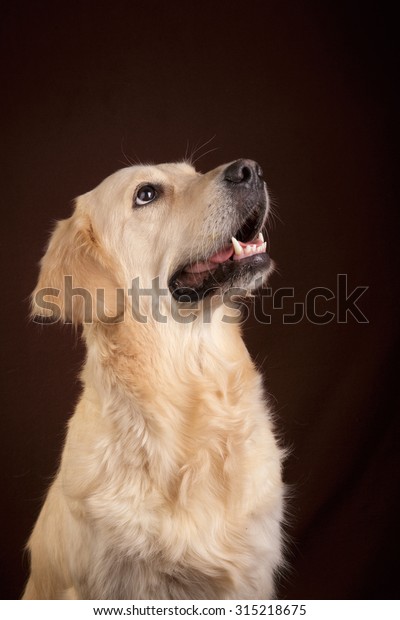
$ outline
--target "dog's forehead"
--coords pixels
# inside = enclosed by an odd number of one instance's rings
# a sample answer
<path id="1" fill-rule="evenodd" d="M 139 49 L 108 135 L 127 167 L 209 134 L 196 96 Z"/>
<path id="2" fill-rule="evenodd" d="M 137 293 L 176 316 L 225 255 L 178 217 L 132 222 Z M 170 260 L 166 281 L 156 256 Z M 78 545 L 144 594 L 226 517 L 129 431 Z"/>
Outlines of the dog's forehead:
<path id="1" fill-rule="evenodd" d="M 177 163 L 168 163 L 160 164 L 156 166 L 152 166 L 149 168 L 155 169 L 154 172 L 163 174 L 167 177 L 177 178 L 197 176 L 199 174 L 192 165 L 186 162 L 179 162 Z"/>
<path id="2" fill-rule="evenodd" d="M 137 165 L 118 171 L 109 178 L 130 184 L 147 182 L 178 184 L 188 179 L 199 176 L 193 166 L 185 162 L 179 163 L 166 163 L 155 165 Z"/>

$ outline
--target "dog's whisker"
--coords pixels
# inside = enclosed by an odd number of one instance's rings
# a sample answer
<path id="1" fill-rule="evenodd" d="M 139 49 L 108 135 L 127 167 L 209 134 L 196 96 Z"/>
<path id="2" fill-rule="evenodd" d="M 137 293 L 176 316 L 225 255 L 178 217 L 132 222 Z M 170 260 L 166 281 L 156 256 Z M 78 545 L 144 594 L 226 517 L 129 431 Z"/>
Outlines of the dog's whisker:
<path id="1" fill-rule="evenodd" d="M 203 153 L 199 155 L 198 156 L 197 158 L 192 161 L 192 163 L 193 165 L 199 161 L 202 158 L 214 151 L 219 150 L 220 147 L 215 147 L 211 149 L 210 149 Z"/>
<path id="2" fill-rule="evenodd" d="M 186 161 L 191 164 L 191 159 L 188 154 L 189 153 L 189 149 L 190 145 L 189 139 L 187 139 L 186 143 L 186 147 L 185 152 L 184 161 Z"/>
<path id="3" fill-rule="evenodd" d="M 123 146 L 124 138 L 122 138 L 121 141 L 121 151 L 126 161 L 126 162 L 123 162 L 122 160 L 121 164 L 124 165 L 133 166 L 134 164 L 127 155 L 125 151 Z M 125 163 L 127 162 L 127 164 Z"/>
<path id="4" fill-rule="evenodd" d="M 215 139 L 216 135 L 215 133 L 214 135 L 199 146 L 198 147 L 198 142 L 197 142 L 195 147 L 190 156 L 190 161 L 192 162 L 192 166 L 196 161 L 198 161 L 193 159 L 196 154 L 197 153 L 206 146 L 213 140 Z"/>

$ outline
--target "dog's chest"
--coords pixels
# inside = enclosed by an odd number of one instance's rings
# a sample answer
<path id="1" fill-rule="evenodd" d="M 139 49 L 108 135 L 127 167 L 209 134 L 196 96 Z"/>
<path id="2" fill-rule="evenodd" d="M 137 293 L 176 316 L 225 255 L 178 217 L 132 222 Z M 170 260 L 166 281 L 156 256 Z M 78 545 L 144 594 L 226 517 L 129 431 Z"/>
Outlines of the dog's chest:
<path id="1" fill-rule="evenodd" d="M 278 522 L 273 523 L 274 517 L 266 511 L 256 516 L 227 512 L 223 502 L 218 503 L 215 499 L 192 501 L 185 507 L 178 503 L 173 505 L 155 494 L 142 500 L 140 507 L 135 500 L 122 502 L 120 498 L 108 504 L 108 510 L 99 521 L 98 509 L 96 526 L 92 531 L 92 542 L 91 562 L 98 567 L 96 577 L 87 572 L 88 581 L 82 591 L 83 598 L 96 598 L 96 587 L 103 598 L 116 599 L 182 599 L 187 598 L 210 599 L 227 597 L 235 583 L 244 579 L 247 572 L 252 573 L 267 562 L 272 548 L 265 535 L 266 529 L 275 530 Z"/>
<path id="2" fill-rule="evenodd" d="M 121 470 L 118 476 L 114 468 L 113 479 L 101 481 L 94 492 L 84 500 L 86 514 L 93 525 L 93 532 L 102 540 L 110 540 L 110 548 L 118 549 L 119 553 L 146 556 L 155 552 L 180 557 L 195 547 L 205 548 L 212 530 L 215 544 L 229 526 L 231 509 L 235 512 L 236 518 L 240 518 L 243 507 L 239 505 L 244 498 L 239 488 L 242 484 L 240 477 L 234 482 L 229 468 L 237 470 L 236 463 L 232 464 L 226 450 L 217 456 L 204 449 L 193 455 L 191 460 L 170 474 L 153 477 L 146 467 Z"/>
<path id="3" fill-rule="evenodd" d="M 191 384 L 187 394 L 178 401 L 175 392 L 167 399 L 160 390 L 151 393 L 151 413 L 135 416 L 129 400 L 112 400 L 107 414 L 88 426 L 83 447 L 81 436 L 72 437 L 68 444 L 79 441 L 81 460 L 65 458 L 72 488 L 86 488 L 79 502 L 89 527 L 90 563 L 98 566 L 98 577 L 103 589 L 109 586 L 109 598 L 139 598 L 138 591 L 118 592 L 118 584 L 150 583 L 154 580 L 165 585 L 165 598 L 175 598 L 170 591 L 193 575 L 196 582 L 203 583 L 201 574 L 219 575 L 221 582 L 231 581 L 232 566 L 241 566 L 243 575 L 250 569 L 249 560 L 260 566 L 265 565 L 265 554 L 271 545 L 264 534 L 268 530 L 277 532 L 277 558 L 279 543 L 278 525 L 281 506 L 280 453 L 275 443 L 257 375 L 252 375 L 244 391 L 242 371 L 226 382 L 226 393 L 220 393 L 221 382 L 209 381 L 207 385 L 216 388 L 205 393 Z M 199 598 L 219 598 L 210 589 L 208 578 L 206 591 L 199 591 Z M 146 590 L 142 598 L 163 598 Z M 82 595 L 96 587 L 82 584 Z M 120 420 L 117 433 L 115 419 Z"/>
<path id="4" fill-rule="evenodd" d="M 214 548 L 223 547 L 230 538 L 234 538 L 240 528 L 245 531 L 250 514 L 263 508 L 265 479 L 277 476 L 273 469 L 279 468 L 279 459 L 267 459 L 264 453 L 269 439 L 265 425 L 248 429 L 243 422 L 234 433 L 231 428 L 226 429 L 220 421 L 214 419 L 212 433 L 203 433 L 204 429 L 200 429 L 185 453 L 177 456 L 171 446 L 158 447 L 159 453 L 151 465 L 150 456 L 155 447 L 148 446 L 146 451 L 136 446 L 135 454 L 139 451 L 142 456 L 131 463 L 122 457 L 122 448 L 109 450 L 110 461 L 103 464 L 104 474 L 99 473 L 95 487 L 84 499 L 84 510 L 93 527 L 94 538 L 103 541 L 109 541 L 110 548 L 125 556 L 148 557 L 155 553 L 162 557 L 181 559 L 191 554 L 200 554 L 209 547 L 211 539 Z M 209 437 L 200 441 L 199 436 Z M 107 476 L 107 470 L 113 473 Z"/>

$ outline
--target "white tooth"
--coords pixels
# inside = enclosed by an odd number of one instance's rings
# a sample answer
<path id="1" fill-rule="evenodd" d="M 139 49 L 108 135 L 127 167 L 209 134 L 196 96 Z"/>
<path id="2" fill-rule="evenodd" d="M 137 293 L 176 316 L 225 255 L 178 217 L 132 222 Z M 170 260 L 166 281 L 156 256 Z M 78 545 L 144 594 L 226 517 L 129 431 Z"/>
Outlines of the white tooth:
<path id="1" fill-rule="evenodd" d="M 262 232 L 260 232 L 258 236 L 258 239 L 263 242 L 264 242 L 264 238 Z"/>
<path id="2" fill-rule="evenodd" d="M 254 244 L 250 247 L 252 247 L 252 251 L 255 252 L 256 252 L 256 247 L 258 247 Z"/>
<path id="3" fill-rule="evenodd" d="M 263 251 L 266 252 L 266 248 L 267 244 L 268 243 L 264 242 L 261 247 L 262 247 Z"/>
<path id="4" fill-rule="evenodd" d="M 250 254 L 252 251 L 252 246 L 250 245 L 246 245 L 245 250 L 245 254 Z"/>
<path id="5" fill-rule="evenodd" d="M 235 254 L 238 255 L 242 255 L 243 253 L 243 249 L 235 237 L 232 237 L 232 241 L 234 249 Z"/>

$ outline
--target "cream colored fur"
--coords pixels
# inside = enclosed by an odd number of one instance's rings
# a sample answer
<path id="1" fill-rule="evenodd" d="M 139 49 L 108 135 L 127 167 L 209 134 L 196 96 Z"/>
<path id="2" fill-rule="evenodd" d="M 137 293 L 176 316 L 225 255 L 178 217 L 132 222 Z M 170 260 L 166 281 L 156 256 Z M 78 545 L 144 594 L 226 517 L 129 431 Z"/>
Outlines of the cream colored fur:
<path id="1" fill-rule="evenodd" d="M 165 324 L 150 317 L 150 297 L 140 299 L 140 311 L 148 317 L 147 323 L 136 320 L 129 295 L 125 294 L 122 305 L 116 303 L 115 287 L 127 290 L 135 276 L 140 276 L 142 288 L 151 287 L 151 280 L 158 275 L 163 286 L 180 256 L 199 254 L 217 244 L 226 204 L 218 180 L 222 167 L 202 176 L 186 164 L 126 168 L 105 180 L 98 188 L 78 199 L 75 211 L 69 220 L 59 223 L 42 262 L 39 282 L 32 299 L 42 287 L 52 287 L 62 292 L 45 297 L 59 306 L 60 319 L 82 324 L 88 354 L 82 374 L 83 391 L 69 426 L 60 466 L 29 541 L 32 571 L 23 597 L 29 599 L 79 598 L 86 599 L 264 599 L 274 595 L 273 577 L 281 562 L 281 526 L 282 514 L 281 451 L 276 444 L 261 379 L 243 343 L 239 325 L 221 320 L 228 310 L 216 302 L 210 320 L 204 321 L 204 305 L 199 303 L 197 320 L 184 324 L 171 319 L 171 296 L 163 295 L 161 309 L 169 318 Z M 123 319 L 107 323 L 97 318 L 85 322 L 83 302 L 77 297 L 70 317 L 63 300 L 63 275 L 72 275 L 75 287 L 104 288 L 107 313 Z M 133 209 L 132 196 L 138 184 L 150 180 L 164 188 L 158 205 Z M 50 314 L 33 303 L 33 314 Z"/>

